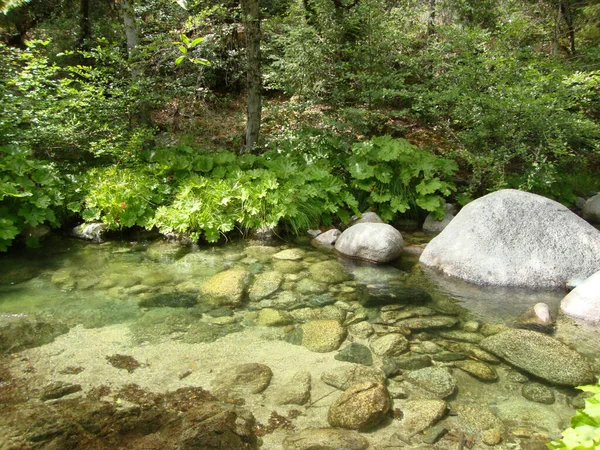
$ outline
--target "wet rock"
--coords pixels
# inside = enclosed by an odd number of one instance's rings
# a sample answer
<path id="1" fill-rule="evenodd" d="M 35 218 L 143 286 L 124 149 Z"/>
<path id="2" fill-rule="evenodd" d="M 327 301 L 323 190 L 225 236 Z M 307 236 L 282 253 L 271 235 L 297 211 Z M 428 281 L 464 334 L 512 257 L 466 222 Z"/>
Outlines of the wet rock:
<path id="1" fill-rule="evenodd" d="M 429 316 L 431 317 L 413 318 L 407 319 L 396 322 L 396 326 L 402 326 L 408 328 L 412 330 L 422 330 L 434 328 L 450 328 L 454 326 L 458 323 L 458 319 L 453 317 L 445 316 Z"/>
<path id="2" fill-rule="evenodd" d="M 300 294 L 296 292 L 288 291 L 284 291 L 277 294 L 270 300 L 272 305 L 288 309 L 296 307 L 304 301 L 304 297 Z"/>
<path id="3" fill-rule="evenodd" d="M 145 254 L 146 257 L 152 260 L 160 262 L 167 262 L 171 263 L 181 258 L 189 252 L 189 247 L 188 247 L 180 242 L 171 242 L 163 240 L 159 240 L 151 243 L 147 248 Z"/>
<path id="4" fill-rule="evenodd" d="M 282 385 L 273 391 L 271 398 L 273 403 L 283 405 L 293 404 L 296 405 L 304 405 L 309 401 L 311 393 L 311 376 L 309 372 L 305 371 L 298 371 Z"/>
<path id="5" fill-rule="evenodd" d="M 419 317 L 435 315 L 436 313 L 433 309 L 426 307 L 409 307 L 401 310 L 389 311 L 382 311 L 380 316 L 382 321 L 386 323 L 394 323 L 400 320 L 406 319 L 414 317 Z"/>
<path id="6" fill-rule="evenodd" d="M 348 280 L 351 278 L 345 271 L 339 262 L 331 260 L 332 261 L 325 261 L 313 264 L 309 267 L 309 271 L 312 278 L 317 281 L 328 284 L 337 284 Z"/>
<path id="7" fill-rule="evenodd" d="M 479 331 L 481 324 L 478 322 L 474 320 L 469 320 L 471 321 L 464 322 L 462 325 L 462 329 L 467 332 L 475 333 Z"/>
<path id="8" fill-rule="evenodd" d="M 458 330 L 452 330 L 450 331 L 441 331 L 439 334 L 440 337 L 447 339 L 470 343 L 478 344 L 484 337 L 481 334 L 464 331 Z"/>
<path id="9" fill-rule="evenodd" d="M 554 326 L 548 305 L 544 303 L 537 303 L 520 316 L 515 325 L 518 328 L 528 329 L 541 332 L 550 333 L 554 330 Z"/>
<path id="10" fill-rule="evenodd" d="M 600 270 L 585 280 L 567 295 L 561 302 L 560 308 L 562 312 L 568 316 L 593 323 L 600 323 Z"/>
<path id="11" fill-rule="evenodd" d="M 321 294 L 327 291 L 328 287 L 325 283 L 321 283 L 309 278 L 304 278 L 298 282 L 296 287 L 297 291 L 303 294 Z"/>
<path id="12" fill-rule="evenodd" d="M 46 344 L 52 342 L 57 337 L 68 332 L 69 330 L 68 326 L 59 321 L 52 321 L 39 317 L 30 317 L 19 314 L 17 315 L 0 315 L 0 353 L 9 353 Z"/>
<path id="13" fill-rule="evenodd" d="M 270 368 L 264 364 L 252 363 L 247 363 L 228 368 L 218 373 L 212 383 L 212 391 L 217 397 L 226 399 L 231 397 L 242 396 L 249 394 L 255 394 L 263 392 L 269 385 L 273 374 Z"/>
<path id="14" fill-rule="evenodd" d="M 340 396 L 330 407 L 328 414 L 328 422 L 333 427 L 337 427 L 364 431 L 372 429 L 384 420 L 392 405 L 389 393 L 384 385 L 380 383 L 366 382 L 353 385 L 343 392 Z"/>
<path id="15" fill-rule="evenodd" d="M 273 271 L 261 273 L 256 275 L 253 283 L 249 290 L 249 297 L 250 301 L 259 301 L 270 296 L 279 289 L 283 280 L 283 275 L 279 272 Z"/>
<path id="16" fill-rule="evenodd" d="M 407 339 L 401 334 L 388 334 L 371 340 L 370 345 L 371 349 L 376 355 L 383 356 L 399 356 L 407 351 L 409 345 Z"/>
<path id="17" fill-rule="evenodd" d="M 486 363 L 494 364 L 498 364 L 502 361 L 500 359 L 488 352 L 482 349 L 478 345 L 462 342 L 438 341 L 439 344 L 450 351 L 460 353 L 469 356 L 474 359 L 479 360 Z M 465 358 L 460 358 L 456 360 L 464 359 Z"/>
<path id="18" fill-rule="evenodd" d="M 487 430 L 483 431 L 481 435 L 482 441 L 485 445 L 492 446 L 499 445 L 502 440 L 502 433 L 497 429 L 492 428 Z"/>
<path id="19" fill-rule="evenodd" d="M 441 400 L 410 400 L 398 405 L 403 414 L 397 433 L 402 440 L 408 440 L 413 436 L 429 428 L 437 423 L 444 415 L 447 409 L 447 405 L 445 401 Z"/>
<path id="20" fill-rule="evenodd" d="M 587 360 L 577 352 L 547 335 L 527 330 L 510 330 L 491 336 L 481 341 L 480 346 L 484 349 L 504 359 L 513 365 L 525 371 L 541 378 L 553 384 L 575 386 L 594 383 L 595 379 L 593 372 Z"/>
<path id="21" fill-rule="evenodd" d="M 283 442 L 283 450 L 339 450 L 343 449 L 348 450 L 366 450 L 369 446 L 369 442 L 362 436 L 358 432 L 349 430 L 330 428 L 323 428 L 317 429 L 313 428 L 303 430 L 286 437 Z"/>
<path id="22" fill-rule="evenodd" d="M 366 321 L 362 321 L 351 325 L 348 328 L 349 333 L 354 336 L 360 339 L 366 339 L 374 333 L 372 325 Z"/>
<path id="23" fill-rule="evenodd" d="M 446 427 L 442 425 L 437 425 L 427 431 L 423 437 L 423 443 L 432 445 L 439 441 L 448 431 Z"/>
<path id="24" fill-rule="evenodd" d="M 231 269 L 219 273 L 203 283 L 199 296 L 199 300 L 217 306 L 238 306 L 242 303 L 247 287 L 249 276 L 249 272 L 238 269 Z"/>
<path id="25" fill-rule="evenodd" d="M 586 200 L 583 206 L 582 215 L 584 219 L 593 224 L 600 224 L 600 194 L 598 194 Z"/>
<path id="26" fill-rule="evenodd" d="M 434 360 L 440 362 L 448 362 L 464 360 L 468 357 L 465 353 L 460 352 L 446 351 L 442 351 L 432 356 Z"/>
<path id="27" fill-rule="evenodd" d="M 338 349 L 346 336 L 346 330 L 337 320 L 317 320 L 308 322 L 302 325 L 302 345 L 306 348 L 314 352 L 330 352 Z"/>
<path id="28" fill-rule="evenodd" d="M 484 336 L 488 337 L 505 331 L 510 330 L 510 329 L 507 325 L 499 323 L 483 323 L 480 329 L 480 333 Z"/>
<path id="29" fill-rule="evenodd" d="M 330 371 L 326 371 L 321 374 L 321 380 L 327 384 L 341 390 L 345 390 L 355 384 L 366 382 L 385 383 L 386 378 L 384 373 L 381 370 L 358 364 L 354 364 Z"/>
<path id="30" fill-rule="evenodd" d="M 452 410 L 456 415 L 460 429 L 466 433 L 475 435 L 481 433 L 486 430 L 492 429 L 499 430 L 502 434 L 505 430 L 505 427 L 503 423 L 488 407 L 482 405 L 466 403 L 468 404 L 452 404 Z"/>
<path id="31" fill-rule="evenodd" d="M 421 342 L 417 342 L 415 346 L 411 346 L 411 350 L 417 353 L 432 354 L 438 353 L 443 351 L 443 347 L 433 342 L 429 341 L 425 341 Z"/>
<path id="32" fill-rule="evenodd" d="M 352 226 L 345 230 L 338 238 L 335 244 L 335 250 L 344 255 L 349 257 L 377 263 L 386 263 L 395 260 L 401 255 L 404 242 L 400 232 L 390 225 L 379 223 L 361 223 Z"/>
<path id="33" fill-rule="evenodd" d="M 326 307 L 320 308 L 304 308 L 290 311 L 290 313 L 296 322 L 304 323 L 305 322 L 317 320 L 334 320 L 341 323 L 345 320 L 346 312 L 338 307 L 331 305 L 327 305 Z"/>
<path id="34" fill-rule="evenodd" d="M 318 235 L 311 240 L 311 244 L 318 247 L 323 246 L 333 247 L 337 240 L 341 234 L 341 231 L 336 229 L 332 229 Z"/>
<path id="35" fill-rule="evenodd" d="M 512 382 L 517 383 L 525 383 L 530 380 L 529 379 L 528 377 L 521 373 L 515 370 L 511 370 L 508 375 L 508 379 Z"/>
<path id="36" fill-rule="evenodd" d="M 447 275 L 453 276 L 475 284 L 532 287 L 562 287 L 566 280 L 580 276 L 591 276 L 600 265 L 600 233 L 591 225 L 555 201 L 533 194 L 515 190 L 507 189 L 488 194 L 466 205 L 443 231 L 429 243 L 420 258 L 421 263 L 441 271 Z"/>
<path id="37" fill-rule="evenodd" d="M 405 380 L 429 392 L 438 398 L 445 398 L 454 393 L 456 386 L 456 380 L 445 369 L 436 367 L 428 367 L 414 371 L 408 371 L 404 373 Z"/>
<path id="38" fill-rule="evenodd" d="M 105 236 L 108 231 L 108 225 L 103 223 L 84 223 L 77 226 L 72 229 L 71 234 L 76 237 L 81 239 L 90 240 L 96 242 L 102 242 Z"/>
<path id="39" fill-rule="evenodd" d="M 273 269 L 283 274 L 298 274 L 304 270 L 304 266 L 301 262 L 297 261 L 289 260 L 275 260 L 273 264 Z"/>
<path id="40" fill-rule="evenodd" d="M 384 357 L 384 366 L 387 365 L 389 371 L 388 376 L 392 376 L 404 371 L 412 371 L 432 366 L 432 359 L 427 355 L 414 355 L 416 356 L 394 357 Z"/>
<path id="41" fill-rule="evenodd" d="M 197 302 L 197 295 L 172 291 L 174 292 L 159 294 L 149 294 L 137 303 L 141 307 L 153 308 L 154 307 L 175 307 L 179 308 L 183 307 L 185 308 L 194 306 Z"/>
<path id="42" fill-rule="evenodd" d="M 498 380 L 498 375 L 496 370 L 484 363 L 472 360 L 466 360 L 462 361 L 458 361 L 454 363 L 454 366 L 464 371 L 478 379 L 482 381 L 489 382 L 493 382 Z"/>
<path id="43" fill-rule="evenodd" d="M 351 227 L 357 224 L 366 223 L 371 223 L 382 224 L 385 222 L 374 212 L 369 211 L 363 213 L 359 216 L 354 216 L 349 220 L 348 226 Z"/>
<path id="44" fill-rule="evenodd" d="M 360 364 L 367 366 L 371 366 L 373 364 L 373 360 L 371 352 L 368 347 L 364 345 L 356 343 L 351 343 L 345 347 L 336 354 L 334 358 L 337 360 Z"/>
<path id="45" fill-rule="evenodd" d="M 304 251 L 298 248 L 289 249 L 283 250 L 273 255 L 273 258 L 277 260 L 294 261 L 299 261 L 303 259 L 306 254 Z"/>
<path id="46" fill-rule="evenodd" d="M 424 232 L 429 233 L 439 233 L 443 231 L 450 222 L 454 219 L 455 215 L 458 211 L 458 205 L 450 203 L 446 203 L 444 206 L 444 215 L 441 220 L 434 218 L 432 214 L 428 214 L 423 224 L 422 228 Z"/>
<path id="47" fill-rule="evenodd" d="M 326 294 L 322 295 L 320 295 L 314 296 L 309 299 L 309 303 L 314 306 L 318 307 L 322 307 L 336 303 L 337 301 L 335 298 L 330 295 Z"/>
<path id="48" fill-rule="evenodd" d="M 288 325 L 294 322 L 293 318 L 288 312 L 282 311 L 275 309 L 269 308 L 265 308 L 259 311 L 257 321 L 259 325 L 266 326 L 279 326 Z"/>
<path id="49" fill-rule="evenodd" d="M 369 286 L 365 295 L 361 301 L 361 304 L 366 307 L 381 306 L 395 304 L 422 304 L 430 302 L 432 300 L 431 295 L 424 291 L 419 289 L 394 285 L 378 285 L 376 286 Z"/>
<path id="50" fill-rule="evenodd" d="M 52 383 L 48 385 L 43 388 L 40 394 L 40 399 L 44 401 L 61 398 L 68 395 L 73 393 L 82 391 L 81 385 L 77 384 L 73 384 L 65 382 L 58 381 Z"/>
<path id="51" fill-rule="evenodd" d="M 528 382 L 523 384 L 521 392 L 524 398 L 534 402 L 545 404 L 553 404 L 555 401 L 555 397 L 554 393 L 551 389 L 544 385 L 539 383 L 533 382 Z"/>

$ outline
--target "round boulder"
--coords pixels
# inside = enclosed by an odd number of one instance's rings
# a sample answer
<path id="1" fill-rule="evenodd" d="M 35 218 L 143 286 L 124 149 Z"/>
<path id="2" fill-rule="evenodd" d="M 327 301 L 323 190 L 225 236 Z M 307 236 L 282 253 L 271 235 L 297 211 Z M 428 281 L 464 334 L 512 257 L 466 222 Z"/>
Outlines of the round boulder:
<path id="1" fill-rule="evenodd" d="M 337 427 L 365 431 L 373 428 L 383 421 L 392 405 L 389 393 L 384 385 L 380 383 L 367 382 L 354 385 L 345 390 L 341 395 L 331 406 L 328 413 L 328 422 L 333 427 Z"/>
<path id="2" fill-rule="evenodd" d="M 588 278 L 567 295 L 561 302 L 560 307 L 563 313 L 571 317 L 595 323 L 600 323 L 600 270 Z"/>
<path id="3" fill-rule="evenodd" d="M 345 230 L 338 238 L 335 244 L 335 250 L 344 255 L 358 259 L 378 263 L 384 263 L 392 261 L 396 259 L 401 255 L 403 246 L 403 239 L 400 232 L 390 225 L 381 223 L 359 223 Z"/>
<path id="4" fill-rule="evenodd" d="M 561 204 L 541 196 L 516 190 L 507 189 L 492 193 L 478 199 L 465 206 L 442 232 L 428 244 L 420 258 L 421 263 L 449 275 L 480 285 L 518 286 L 527 287 L 563 287 L 566 280 L 582 276 L 589 276 L 600 267 L 600 232 Z"/>
<path id="5" fill-rule="evenodd" d="M 455 216 L 458 211 L 458 207 L 456 204 L 448 203 L 444 205 L 444 217 L 440 220 L 436 219 L 431 213 L 427 216 L 423 224 L 422 228 L 424 232 L 433 234 L 440 233 L 452 220 Z"/>
<path id="6" fill-rule="evenodd" d="M 585 201 L 582 212 L 583 218 L 591 223 L 600 224 L 600 194 L 598 194 Z"/>

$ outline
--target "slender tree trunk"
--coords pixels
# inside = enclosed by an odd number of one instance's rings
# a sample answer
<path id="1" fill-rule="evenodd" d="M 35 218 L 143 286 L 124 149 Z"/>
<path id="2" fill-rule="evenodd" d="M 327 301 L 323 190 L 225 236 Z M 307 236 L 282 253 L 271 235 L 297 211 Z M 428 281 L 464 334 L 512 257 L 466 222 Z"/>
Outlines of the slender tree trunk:
<path id="1" fill-rule="evenodd" d="M 86 48 L 89 44 L 91 35 L 90 18 L 89 20 L 90 7 L 89 0 L 80 0 L 80 32 L 78 46 L 80 48 Z"/>
<path id="2" fill-rule="evenodd" d="M 260 54 L 260 19 L 259 0 L 242 0 L 242 6 L 244 17 L 246 33 L 247 73 L 247 89 L 248 93 L 247 116 L 247 122 L 245 136 L 245 142 L 239 153 L 248 153 L 252 152 L 258 139 L 261 120 L 261 90 L 262 86 L 261 79 Z"/>
<path id="3" fill-rule="evenodd" d="M 563 8 L 565 23 L 567 24 L 569 36 L 570 45 L 570 49 L 571 55 L 576 55 L 575 36 L 575 30 L 572 11 L 571 6 L 569 0 L 564 0 L 560 3 L 563 3 Z"/>
<path id="4" fill-rule="evenodd" d="M 142 76 L 142 72 L 140 66 L 138 44 L 139 44 L 138 35 L 138 27 L 135 19 L 134 6 L 134 0 L 119 0 L 119 5 L 125 31 L 128 53 L 128 58 L 130 65 L 132 83 L 140 82 Z M 149 125 L 151 124 L 150 109 L 148 102 L 142 99 L 138 104 L 139 111 L 135 114 L 135 118 L 139 123 Z"/>
<path id="5" fill-rule="evenodd" d="M 557 13 L 555 22 L 554 41 L 553 49 L 552 53 L 555 57 L 558 53 L 560 45 L 560 23 L 562 19 L 563 14 L 562 13 L 563 4 L 561 0 L 558 0 L 558 6 Z"/>
<path id="6" fill-rule="evenodd" d="M 428 0 L 428 5 L 429 13 L 427 30 L 428 36 L 431 36 L 435 34 L 435 29 L 436 7 L 436 0 Z"/>

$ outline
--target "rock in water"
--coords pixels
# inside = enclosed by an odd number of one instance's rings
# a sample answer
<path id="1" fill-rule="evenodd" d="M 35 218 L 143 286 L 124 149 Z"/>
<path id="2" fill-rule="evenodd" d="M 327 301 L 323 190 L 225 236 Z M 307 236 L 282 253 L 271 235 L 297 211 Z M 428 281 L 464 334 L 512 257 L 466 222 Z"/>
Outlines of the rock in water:
<path id="1" fill-rule="evenodd" d="M 302 345 L 306 348 L 314 352 L 321 352 L 323 353 L 333 351 L 338 349 L 346 337 L 346 331 L 337 320 L 314 320 L 306 323 L 302 325 Z"/>
<path id="2" fill-rule="evenodd" d="M 200 302 L 206 302 L 214 306 L 238 306 L 242 303 L 247 287 L 249 276 L 249 272 L 238 269 L 232 269 L 221 272 L 202 283 L 200 293 L 198 298 Z"/>
<path id="3" fill-rule="evenodd" d="M 458 211 L 458 207 L 456 204 L 448 203 L 444 205 L 444 217 L 440 220 L 435 219 L 431 213 L 427 216 L 423 224 L 422 228 L 424 232 L 429 233 L 439 233 L 453 220 L 455 216 Z"/>
<path id="4" fill-rule="evenodd" d="M 351 450 L 364 450 L 368 448 L 369 442 L 357 432 L 348 430 L 329 428 L 322 428 L 320 429 L 306 429 L 293 434 L 285 438 L 283 445 L 283 450 L 338 450 L 342 449 Z"/>
<path id="5" fill-rule="evenodd" d="M 482 348 L 504 359 L 514 366 L 554 384 L 561 385 L 576 386 L 594 383 L 595 379 L 591 367 L 585 358 L 575 351 L 553 338 L 544 334 L 532 331 L 515 329 L 502 332 L 484 339 L 480 344 Z"/>
<path id="6" fill-rule="evenodd" d="M 235 366 L 221 371 L 215 378 L 212 383 L 213 392 L 219 398 L 226 398 L 251 394 L 256 394 L 265 390 L 269 385 L 273 374 L 270 368 L 264 364 L 252 363 L 248 363 Z"/>
<path id="7" fill-rule="evenodd" d="M 560 307 L 563 313 L 569 316 L 595 323 L 600 323 L 600 270 L 588 278 L 567 295 L 561 302 Z"/>
<path id="8" fill-rule="evenodd" d="M 367 382 L 354 385 L 347 389 L 331 406 L 328 413 L 328 421 L 331 426 L 365 431 L 373 428 L 383 421 L 392 405 L 389 393 L 384 385 L 380 383 Z"/>
<path id="9" fill-rule="evenodd" d="M 588 277 L 600 267 L 600 232 L 559 203 L 537 195 L 515 190 L 502 190 L 487 195 L 465 206 L 442 232 L 428 244 L 420 258 L 420 262 L 444 273 L 476 284 L 531 287 L 562 287 L 567 280 L 583 276 Z"/>
<path id="10" fill-rule="evenodd" d="M 379 263 L 384 263 L 392 261 L 396 259 L 401 255 L 403 246 L 403 239 L 400 232 L 390 225 L 378 223 L 359 223 L 345 230 L 338 238 L 335 244 L 335 249 L 342 254 L 354 258 Z"/>

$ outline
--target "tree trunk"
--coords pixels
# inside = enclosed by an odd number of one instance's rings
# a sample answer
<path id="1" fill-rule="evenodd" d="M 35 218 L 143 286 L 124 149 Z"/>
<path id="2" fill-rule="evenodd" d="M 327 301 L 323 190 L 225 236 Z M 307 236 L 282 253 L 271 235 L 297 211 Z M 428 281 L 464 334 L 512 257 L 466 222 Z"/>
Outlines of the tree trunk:
<path id="1" fill-rule="evenodd" d="M 142 73 L 139 59 L 138 42 L 138 30 L 134 10 L 134 0 L 119 0 L 119 5 L 125 31 L 132 82 L 136 83 L 140 81 L 142 77 Z M 136 121 L 141 124 L 151 125 L 150 108 L 147 101 L 140 99 L 138 106 L 138 110 L 134 115 Z"/>
<path id="2" fill-rule="evenodd" d="M 80 32 L 78 46 L 80 48 L 84 48 L 88 47 L 91 35 L 90 18 L 89 20 L 90 7 L 89 0 L 80 0 Z"/>
<path id="3" fill-rule="evenodd" d="M 428 5 L 429 13 L 427 31 L 428 36 L 431 36 L 435 34 L 435 29 L 436 7 L 436 0 L 428 0 Z"/>
<path id="4" fill-rule="evenodd" d="M 258 139 L 261 120 L 261 89 L 262 85 L 261 80 L 260 55 L 260 19 L 259 0 L 242 0 L 242 4 L 246 33 L 247 73 L 247 89 L 248 93 L 247 116 L 247 120 L 244 145 L 240 148 L 240 153 L 248 153 L 252 152 Z"/>
<path id="5" fill-rule="evenodd" d="M 567 24 L 569 36 L 570 46 L 570 51 L 571 55 L 576 55 L 575 36 L 575 30 L 573 16 L 571 6 L 569 0 L 562 0 L 563 8 L 563 12 L 566 25 Z"/>
<path id="6" fill-rule="evenodd" d="M 560 44 L 560 23 L 562 19 L 562 8 L 563 4 L 561 0 L 558 1 L 558 6 L 555 24 L 554 41 L 553 50 L 552 54 L 554 56 L 558 55 Z"/>

